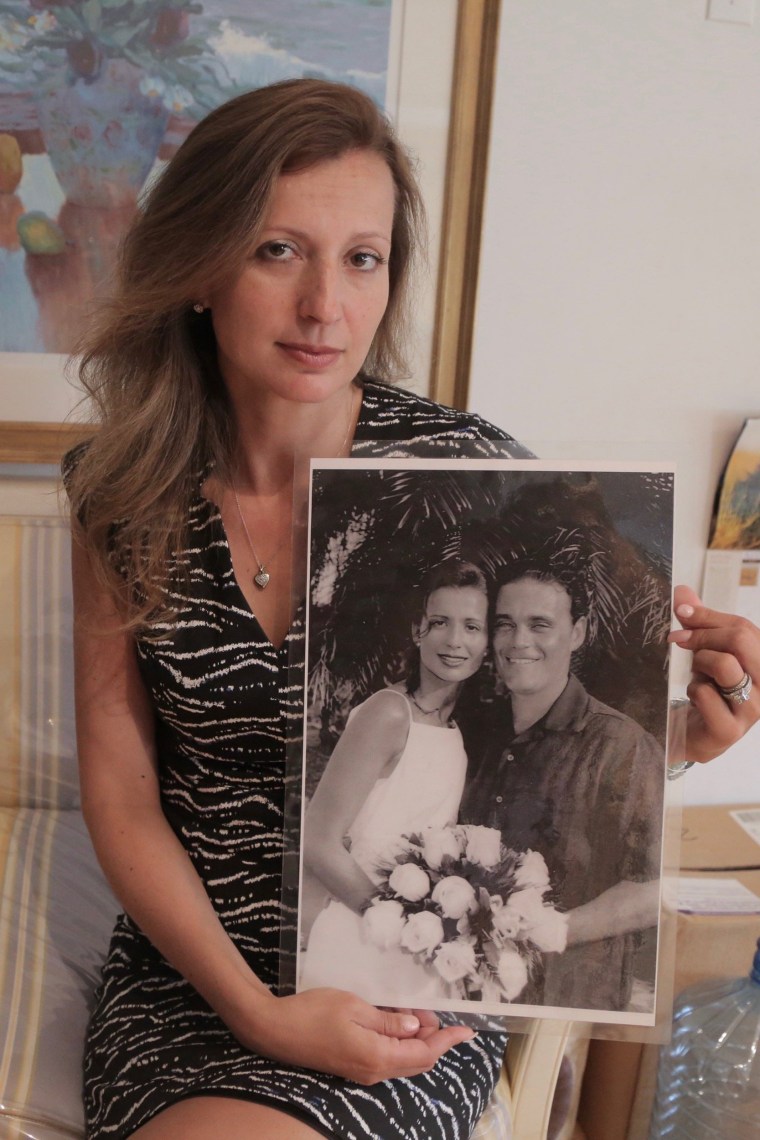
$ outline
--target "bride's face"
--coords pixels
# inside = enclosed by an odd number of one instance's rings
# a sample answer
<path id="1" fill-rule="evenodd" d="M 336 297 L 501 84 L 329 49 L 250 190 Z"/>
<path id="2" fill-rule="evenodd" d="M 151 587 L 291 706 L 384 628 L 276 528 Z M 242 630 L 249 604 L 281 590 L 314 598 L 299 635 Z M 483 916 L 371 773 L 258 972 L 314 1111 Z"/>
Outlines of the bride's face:
<path id="1" fill-rule="evenodd" d="M 415 641 L 420 651 L 420 675 L 422 681 L 427 674 L 446 682 L 460 682 L 475 674 L 482 664 L 488 644 L 487 613 L 488 607 L 485 593 L 476 587 L 465 586 L 461 587 L 442 587 L 432 592 L 428 598 L 424 618 L 415 633 Z"/>

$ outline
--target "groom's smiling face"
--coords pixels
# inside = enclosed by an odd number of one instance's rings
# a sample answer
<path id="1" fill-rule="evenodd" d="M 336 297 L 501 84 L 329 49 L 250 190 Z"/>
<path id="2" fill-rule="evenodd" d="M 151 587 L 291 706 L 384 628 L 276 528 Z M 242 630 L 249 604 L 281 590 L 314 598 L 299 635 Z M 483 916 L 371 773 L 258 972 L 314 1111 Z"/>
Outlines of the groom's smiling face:
<path id="1" fill-rule="evenodd" d="M 494 617 L 493 650 L 498 672 L 510 692 L 516 695 L 536 695 L 545 692 L 559 695 L 567 681 L 572 653 L 583 644 L 587 620 L 583 617 L 573 621 L 570 596 L 563 586 L 556 582 L 525 577 L 503 585 L 498 592 Z"/>

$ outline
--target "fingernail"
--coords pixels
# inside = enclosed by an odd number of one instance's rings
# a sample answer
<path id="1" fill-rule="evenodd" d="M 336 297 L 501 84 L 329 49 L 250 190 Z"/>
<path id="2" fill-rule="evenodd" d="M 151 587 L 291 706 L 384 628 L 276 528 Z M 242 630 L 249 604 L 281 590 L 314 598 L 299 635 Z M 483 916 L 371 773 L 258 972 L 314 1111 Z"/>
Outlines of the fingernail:
<path id="1" fill-rule="evenodd" d="M 693 616 L 695 612 L 694 606 L 685 603 L 680 605 L 676 609 L 676 616 L 680 618 L 689 618 Z"/>
<path id="2" fill-rule="evenodd" d="M 402 1025 L 404 1032 L 408 1032 L 412 1033 L 417 1031 L 420 1027 L 420 1022 L 415 1016 L 405 1016 L 402 1021 Z"/>
<path id="3" fill-rule="evenodd" d="M 668 639 L 670 642 L 679 645 L 684 645 L 688 644 L 692 637 L 692 631 L 686 630 L 674 630 L 669 634 Z"/>

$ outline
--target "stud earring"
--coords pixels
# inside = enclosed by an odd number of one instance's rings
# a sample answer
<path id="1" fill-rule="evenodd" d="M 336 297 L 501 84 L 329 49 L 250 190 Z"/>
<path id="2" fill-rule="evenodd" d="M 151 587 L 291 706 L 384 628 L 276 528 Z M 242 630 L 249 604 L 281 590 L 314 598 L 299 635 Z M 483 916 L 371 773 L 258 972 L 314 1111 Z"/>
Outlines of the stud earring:
<path id="1" fill-rule="evenodd" d="M 205 306 L 199 302 L 198 302 L 193 305 L 194 312 L 201 314 L 205 311 Z"/>

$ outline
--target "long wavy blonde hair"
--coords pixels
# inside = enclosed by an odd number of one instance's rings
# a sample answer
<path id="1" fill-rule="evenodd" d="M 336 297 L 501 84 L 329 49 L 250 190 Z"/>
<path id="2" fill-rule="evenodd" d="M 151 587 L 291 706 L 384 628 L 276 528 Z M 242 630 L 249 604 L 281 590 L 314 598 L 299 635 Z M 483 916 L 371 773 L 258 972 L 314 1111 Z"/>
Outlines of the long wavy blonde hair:
<path id="1" fill-rule="evenodd" d="M 237 429 L 217 362 L 215 339 L 209 313 L 197 314 L 192 307 L 197 299 L 236 278 L 255 244 L 279 174 L 301 170 L 360 148 L 379 154 L 389 166 L 395 185 L 395 210 L 389 266 L 389 302 L 364 365 L 364 372 L 384 381 L 408 374 L 405 356 L 410 280 L 423 226 L 423 206 L 410 159 L 372 100 L 352 87 L 313 79 L 285 81 L 239 96 L 210 113 L 189 135 L 150 192 L 122 245 L 114 296 L 102 306 L 81 347 L 80 382 L 90 398 L 99 429 L 90 444 L 68 464 L 67 488 L 77 528 L 99 581 L 118 599 L 125 614 L 125 627 L 146 629 L 172 612 L 166 601 L 166 567 L 172 553 L 183 548 L 190 504 L 202 474 L 212 463 L 219 477 L 228 480 L 237 442 Z"/>

